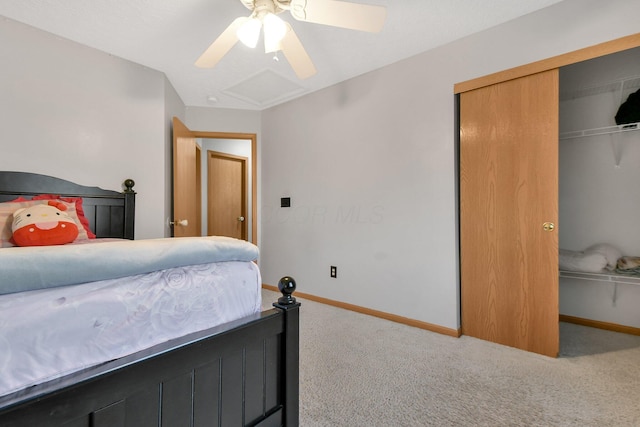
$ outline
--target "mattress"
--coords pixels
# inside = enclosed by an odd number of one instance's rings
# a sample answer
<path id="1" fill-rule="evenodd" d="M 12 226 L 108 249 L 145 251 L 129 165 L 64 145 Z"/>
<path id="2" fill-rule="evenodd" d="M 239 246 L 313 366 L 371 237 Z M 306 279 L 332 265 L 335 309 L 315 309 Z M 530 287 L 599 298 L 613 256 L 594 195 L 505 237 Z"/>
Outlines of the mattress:
<path id="1" fill-rule="evenodd" d="M 226 261 L 252 261 L 258 258 L 258 247 L 246 241 L 220 236 L 165 238 L 136 240 L 118 239 L 92 239 L 86 242 L 52 246 L 13 247 L 0 249 L 0 294 L 35 290 L 131 276 L 176 267 Z"/>
<path id="2" fill-rule="evenodd" d="M 165 269 L 160 271 L 82 284 L 0 295 L 0 396 L 139 351 L 174 338 L 229 322 L 259 312 L 261 308 L 261 280 L 258 268 L 253 262 L 239 261 L 226 261 Z"/>

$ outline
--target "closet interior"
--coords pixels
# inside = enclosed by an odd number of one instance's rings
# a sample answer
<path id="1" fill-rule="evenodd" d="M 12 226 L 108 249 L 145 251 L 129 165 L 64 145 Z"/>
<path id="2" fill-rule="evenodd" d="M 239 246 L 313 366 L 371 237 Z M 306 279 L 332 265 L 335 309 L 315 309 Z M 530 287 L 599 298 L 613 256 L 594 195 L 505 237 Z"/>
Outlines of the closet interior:
<path id="1" fill-rule="evenodd" d="M 566 66 L 560 68 L 559 139 L 559 212 L 558 224 L 560 257 L 559 308 L 561 316 L 596 322 L 604 326 L 620 326 L 619 330 L 637 333 L 640 327 L 640 267 L 640 257 L 640 119 L 630 123 L 617 124 L 615 117 L 621 105 L 632 94 L 640 90 L 640 47 Z M 631 257 L 627 263 L 615 261 L 621 257 Z M 609 259 L 609 266 L 602 266 L 602 256 Z"/>

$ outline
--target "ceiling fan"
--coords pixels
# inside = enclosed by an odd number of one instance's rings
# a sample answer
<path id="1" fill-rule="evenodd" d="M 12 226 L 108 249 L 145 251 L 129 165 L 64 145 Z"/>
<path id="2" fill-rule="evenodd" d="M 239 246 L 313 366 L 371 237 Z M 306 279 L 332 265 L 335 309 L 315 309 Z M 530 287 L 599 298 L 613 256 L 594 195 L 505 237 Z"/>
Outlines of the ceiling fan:
<path id="1" fill-rule="evenodd" d="M 243 5 L 253 12 L 249 16 L 236 18 L 196 61 L 195 65 L 202 68 L 213 68 L 231 48 L 240 40 L 249 47 L 256 47 L 262 28 L 264 36 L 265 53 L 282 51 L 298 77 L 303 80 L 316 74 L 316 68 L 289 23 L 276 16 L 287 9 L 296 20 L 368 32 L 380 32 L 386 17 L 386 7 L 333 0 L 240 0 Z"/>

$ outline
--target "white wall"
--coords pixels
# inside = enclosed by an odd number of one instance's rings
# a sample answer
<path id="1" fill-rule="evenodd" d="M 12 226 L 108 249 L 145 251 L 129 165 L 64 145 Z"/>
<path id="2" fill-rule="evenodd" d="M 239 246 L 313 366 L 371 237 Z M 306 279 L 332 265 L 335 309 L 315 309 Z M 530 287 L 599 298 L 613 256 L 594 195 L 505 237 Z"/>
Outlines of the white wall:
<path id="1" fill-rule="evenodd" d="M 343 83 L 265 111 L 262 117 L 262 244 L 261 265 L 264 283 L 275 284 L 285 273 L 294 276 L 301 291 L 451 328 L 459 328 L 459 297 L 456 210 L 455 134 L 453 84 L 487 74 L 564 53 L 637 32 L 640 1 L 566 0 L 554 6 Z M 278 208 L 282 196 L 292 197 L 292 208 Z M 338 279 L 329 278 L 329 265 L 338 266 Z"/>
<path id="2" fill-rule="evenodd" d="M 136 238 L 162 237 L 163 233 L 163 215 L 165 204 L 164 184 L 165 178 L 165 129 L 163 125 L 165 110 L 164 74 L 7 19 L 0 21 L 0 121 L 0 169 L 33 172 L 56 176 L 82 184 L 120 191 L 125 178 L 135 179 L 137 193 Z"/>

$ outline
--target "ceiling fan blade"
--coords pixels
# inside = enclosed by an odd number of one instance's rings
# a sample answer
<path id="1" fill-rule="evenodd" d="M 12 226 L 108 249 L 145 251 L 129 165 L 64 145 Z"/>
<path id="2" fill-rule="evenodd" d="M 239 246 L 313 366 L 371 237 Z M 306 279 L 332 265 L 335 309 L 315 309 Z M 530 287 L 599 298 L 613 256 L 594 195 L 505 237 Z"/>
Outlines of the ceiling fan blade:
<path id="1" fill-rule="evenodd" d="M 347 2 L 335 0 L 292 0 L 290 4 L 290 11 L 293 17 L 298 20 L 356 30 L 371 32 L 379 32 L 383 27 L 386 16 L 386 8 L 382 6 L 371 5 Z"/>
<path id="2" fill-rule="evenodd" d="M 195 63 L 196 67 L 207 68 L 213 68 L 222 58 L 238 41 L 237 30 L 243 23 L 249 19 L 248 17 L 239 17 L 232 22 L 198 59 Z"/>
<path id="3" fill-rule="evenodd" d="M 301 79 L 305 79 L 315 75 L 317 71 L 311 59 L 304 48 L 301 42 L 289 24 L 287 24 L 288 30 L 284 37 L 280 43 L 282 52 L 298 77 Z"/>

